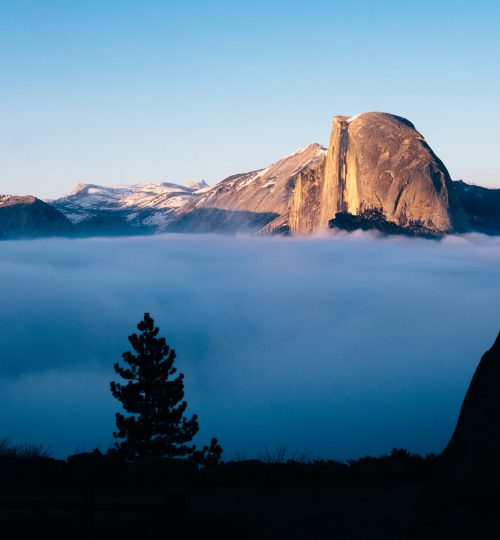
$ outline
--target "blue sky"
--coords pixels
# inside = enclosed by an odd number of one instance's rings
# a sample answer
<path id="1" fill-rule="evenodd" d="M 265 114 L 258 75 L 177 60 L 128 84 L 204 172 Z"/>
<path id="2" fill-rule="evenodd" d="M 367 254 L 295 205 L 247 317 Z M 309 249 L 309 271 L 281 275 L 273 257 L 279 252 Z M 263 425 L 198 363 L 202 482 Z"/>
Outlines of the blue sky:
<path id="1" fill-rule="evenodd" d="M 374 110 L 393 112 L 411 119 L 456 178 L 500 188 L 500 36 L 500 3 L 491 1 L 468 2 L 324 1 L 155 1 L 0 0 L 0 192 L 56 197 L 70 190 L 76 182 L 129 183 L 144 181 L 186 181 L 203 178 L 212 183 L 232 174 L 261 167 L 310 142 L 327 144 L 332 116 Z"/>

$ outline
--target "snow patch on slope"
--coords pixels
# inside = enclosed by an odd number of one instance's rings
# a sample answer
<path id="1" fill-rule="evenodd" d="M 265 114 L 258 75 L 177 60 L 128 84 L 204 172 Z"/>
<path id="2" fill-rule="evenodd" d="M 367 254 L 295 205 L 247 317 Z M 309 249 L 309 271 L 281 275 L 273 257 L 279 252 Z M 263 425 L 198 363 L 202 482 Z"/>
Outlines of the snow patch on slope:
<path id="1" fill-rule="evenodd" d="M 127 222 L 137 222 L 137 226 L 153 224 L 158 226 L 164 225 L 171 219 L 168 215 L 184 206 L 193 196 L 196 191 L 195 187 L 185 186 L 172 183 L 158 183 L 147 182 L 131 185 L 100 186 L 95 184 L 79 184 L 65 197 L 51 202 L 57 208 L 65 214 L 73 223 L 79 223 L 104 214 L 120 214 L 123 220 Z M 159 214 L 153 219 L 151 215 L 155 213 Z"/>

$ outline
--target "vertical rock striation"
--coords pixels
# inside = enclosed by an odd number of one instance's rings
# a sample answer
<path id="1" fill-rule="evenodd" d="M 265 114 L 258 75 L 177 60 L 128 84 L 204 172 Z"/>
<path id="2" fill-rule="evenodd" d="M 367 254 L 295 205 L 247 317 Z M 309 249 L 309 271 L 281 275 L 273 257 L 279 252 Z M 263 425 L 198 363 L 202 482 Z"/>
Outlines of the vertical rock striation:
<path id="1" fill-rule="evenodd" d="M 300 171 L 296 178 L 295 187 L 290 202 L 289 216 L 288 219 L 289 229 L 292 234 L 310 234 L 316 230 L 320 221 L 320 216 L 321 206 L 318 202 L 320 197 L 325 166 L 325 157 L 322 158 Z"/>

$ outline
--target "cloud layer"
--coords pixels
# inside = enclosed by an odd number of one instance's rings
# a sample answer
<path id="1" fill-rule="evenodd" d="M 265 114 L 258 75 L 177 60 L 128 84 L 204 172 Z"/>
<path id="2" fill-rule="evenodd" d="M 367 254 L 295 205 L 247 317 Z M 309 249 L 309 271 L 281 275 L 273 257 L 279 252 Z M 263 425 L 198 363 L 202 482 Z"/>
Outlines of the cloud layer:
<path id="1" fill-rule="evenodd" d="M 113 376 L 112 365 L 128 347 L 127 338 L 145 311 L 151 312 L 167 341 L 177 350 L 179 370 L 185 373 L 189 412 L 198 412 L 201 424 L 200 443 L 216 434 L 226 449 L 226 458 L 258 455 L 264 446 L 274 448 L 282 446 L 317 457 L 344 458 L 389 451 L 395 445 L 421 452 L 440 451 L 451 433 L 467 385 L 478 361 L 500 329 L 500 239 L 479 236 L 451 237 L 441 242 L 403 239 L 381 239 L 364 234 L 311 239 L 259 238 L 176 235 L 120 239 L 48 240 L 0 243 L 0 434 L 16 442 L 42 442 L 60 456 L 99 445 L 104 449 L 111 443 L 116 403 L 107 389 Z"/>

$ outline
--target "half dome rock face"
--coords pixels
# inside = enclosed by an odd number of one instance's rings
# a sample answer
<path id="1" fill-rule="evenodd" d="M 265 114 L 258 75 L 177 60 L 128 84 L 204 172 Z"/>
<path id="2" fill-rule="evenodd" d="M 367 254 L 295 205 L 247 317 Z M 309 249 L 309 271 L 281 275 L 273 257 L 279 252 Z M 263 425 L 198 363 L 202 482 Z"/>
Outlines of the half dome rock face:
<path id="1" fill-rule="evenodd" d="M 387 220 L 403 227 L 410 227 L 415 224 L 437 233 L 466 229 L 466 222 L 455 194 L 449 174 L 442 162 L 436 157 L 422 136 L 408 120 L 386 113 L 371 112 L 352 117 L 334 116 L 329 148 L 325 160 L 323 174 L 318 178 L 300 178 L 292 203 L 290 220 L 292 233 L 305 234 L 327 227 L 329 221 L 339 212 L 357 215 L 369 210 L 379 210 Z"/>

